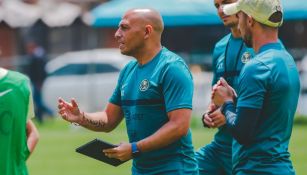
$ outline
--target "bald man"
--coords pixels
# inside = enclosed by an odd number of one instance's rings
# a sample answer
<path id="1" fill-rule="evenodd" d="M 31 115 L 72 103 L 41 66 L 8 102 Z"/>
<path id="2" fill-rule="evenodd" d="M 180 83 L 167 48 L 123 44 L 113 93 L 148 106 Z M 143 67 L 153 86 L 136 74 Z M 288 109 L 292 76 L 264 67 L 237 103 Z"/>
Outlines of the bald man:
<path id="1" fill-rule="evenodd" d="M 72 99 L 71 104 L 59 98 L 59 114 L 67 121 L 77 123 L 84 127 L 94 131 L 111 132 L 125 118 L 130 143 L 121 143 L 117 148 L 102 150 L 108 157 L 119 159 L 123 161 L 133 159 L 132 175 L 136 175 L 141 174 L 190 175 L 198 174 L 197 167 L 192 144 L 191 133 L 189 127 L 191 115 L 193 91 L 193 83 L 191 74 L 183 59 L 166 48 L 161 46 L 161 36 L 164 28 L 162 19 L 160 15 L 157 11 L 150 9 L 134 9 L 127 11 L 120 22 L 119 27 L 114 36 L 118 42 L 121 53 L 135 58 L 136 59 L 127 64 L 120 74 L 117 86 L 104 111 L 93 113 L 87 113 L 80 110 L 76 101 Z"/>

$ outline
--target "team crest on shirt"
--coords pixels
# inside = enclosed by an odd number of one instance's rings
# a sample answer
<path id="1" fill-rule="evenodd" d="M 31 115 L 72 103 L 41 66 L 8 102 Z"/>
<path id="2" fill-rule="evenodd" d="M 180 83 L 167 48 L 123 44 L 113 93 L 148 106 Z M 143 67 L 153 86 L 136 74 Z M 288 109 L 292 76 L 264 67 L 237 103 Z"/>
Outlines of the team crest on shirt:
<path id="1" fill-rule="evenodd" d="M 142 80 L 142 81 L 139 87 L 140 91 L 146 91 L 149 87 L 149 81 L 146 79 Z"/>
<path id="2" fill-rule="evenodd" d="M 251 53 L 247 52 L 245 52 L 244 54 L 243 52 L 241 59 L 242 63 L 244 63 L 244 64 L 248 62 L 249 60 L 250 62 L 251 57 Z"/>

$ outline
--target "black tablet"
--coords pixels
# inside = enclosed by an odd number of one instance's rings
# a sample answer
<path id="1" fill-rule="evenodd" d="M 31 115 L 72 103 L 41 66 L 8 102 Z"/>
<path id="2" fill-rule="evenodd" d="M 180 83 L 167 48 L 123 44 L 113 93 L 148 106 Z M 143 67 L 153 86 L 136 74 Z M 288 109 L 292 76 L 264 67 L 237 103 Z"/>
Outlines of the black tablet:
<path id="1" fill-rule="evenodd" d="M 76 149 L 76 152 L 83 154 L 90 157 L 101 161 L 114 166 L 117 166 L 123 163 L 125 163 L 124 162 L 118 159 L 106 157 L 102 150 L 105 149 L 117 147 L 118 146 L 101 140 L 99 139 L 95 139 L 81 146 Z"/>

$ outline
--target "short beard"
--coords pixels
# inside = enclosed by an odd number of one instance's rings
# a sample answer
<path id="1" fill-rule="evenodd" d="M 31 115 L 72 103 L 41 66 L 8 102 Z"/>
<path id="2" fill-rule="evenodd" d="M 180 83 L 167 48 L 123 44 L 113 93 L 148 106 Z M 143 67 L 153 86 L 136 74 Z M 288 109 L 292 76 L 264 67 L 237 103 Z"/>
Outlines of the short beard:
<path id="1" fill-rule="evenodd" d="M 252 40 L 253 37 L 252 34 L 250 30 L 248 30 L 244 36 L 242 36 L 244 42 L 247 47 L 252 48 L 253 47 Z"/>
<path id="2" fill-rule="evenodd" d="M 131 53 L 128 51 L 122 51 L 123 50 L 119 51 L 122 52 L 120 53 L 127 56 L 131 56 Z"/>
<path id="3" fill-rule="evenodd" d="M 130 45 L 130 49 L 129 50 L 125 50 L 121 51 L 122 54 L 128 56 L 135 57 L 139 54 L 140 50 L 142 50 L 144 44 L 142 43 L 138 45 L 134 45 L 132 49 Z"/>
<path id="4" fill-rule="evenodd" d="M 236 22 L 232 22 L 224 26 L 226 27 L 233 28 L 233 27 L 237 27 L 238 23 Z"/>

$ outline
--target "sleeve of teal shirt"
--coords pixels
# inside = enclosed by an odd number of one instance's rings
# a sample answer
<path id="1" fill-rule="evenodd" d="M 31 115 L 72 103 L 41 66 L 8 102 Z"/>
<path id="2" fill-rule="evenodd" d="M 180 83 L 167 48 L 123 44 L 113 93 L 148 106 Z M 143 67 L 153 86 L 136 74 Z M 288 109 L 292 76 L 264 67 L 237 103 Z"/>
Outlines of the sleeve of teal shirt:
<path id="1" fill-rule="evenodd" d="M 185 108 L 192 109 L 193 87 L 193 83 L 192 76 L 189 70 L 186 65 L 182 62 L 177 61 L 179 62 L 174 62 L 170 63 L 163 73 L 162 84 L 163 91 L 166 110 L 168 112 L 172 111 L 176 109 L 180 109 Z"/>
<path id="2" fill-rule="evenodd" d="M 242 71 L 239 79 L 238 96 L 237 107 L 245 107 L 257 109 L 261 109 L 263 105 L 264 100 L 267 90 L 267 88 L 269 88 L 270 77 L 271 73 L 269 68 L 260 61 L 255 59 L 246 64 Z"/>

